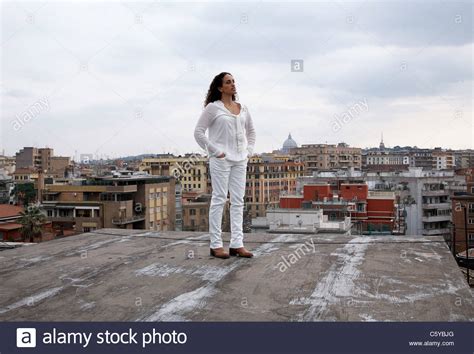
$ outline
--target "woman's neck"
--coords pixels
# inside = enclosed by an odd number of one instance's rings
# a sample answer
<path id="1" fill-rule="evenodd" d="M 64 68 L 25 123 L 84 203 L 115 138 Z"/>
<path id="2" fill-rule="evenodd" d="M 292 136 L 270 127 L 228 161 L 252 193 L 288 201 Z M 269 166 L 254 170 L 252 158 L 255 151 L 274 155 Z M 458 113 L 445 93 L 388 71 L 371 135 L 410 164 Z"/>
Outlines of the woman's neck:
<path id="1" fill-rule="evenodd" d="M 230 106 L 233 103 L 232 96 L 228 95 L 222 95 L 221 97 L 221 101 L 225 104 Z"/>

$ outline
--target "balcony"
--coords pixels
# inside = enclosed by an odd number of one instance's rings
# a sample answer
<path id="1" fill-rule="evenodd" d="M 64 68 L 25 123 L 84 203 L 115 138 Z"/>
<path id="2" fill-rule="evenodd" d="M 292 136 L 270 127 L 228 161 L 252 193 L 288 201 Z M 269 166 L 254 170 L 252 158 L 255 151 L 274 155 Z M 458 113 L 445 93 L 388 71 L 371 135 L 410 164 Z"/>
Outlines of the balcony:
<path id="1" fill-rule="evenodd" d="M 444 190 L 422 190 L 422 195 L 425 196 L 440 196 L 449 195 L 449 192 L 450 191 L 442 189 Z"/>
<path id="2" fill-rule="evenodd" d="M 382 199 L 395 199 L 395 193 L 391 191 L 369 191 L 368 194 L 368 198 L 377 199 L 377 198 Z"/>
<path id="3" fill-rule="evenodd" d="M 56 216 L 57 217 L 47 217 L 47 220 L 54 222 L 74 222 L 75 220 L 76 219 L 72 216 L 64 216 L 60 217 Z"/>
<path id="4" fill-rule="evenodd" d="M 423 235 L 433 236 L 434 235 L 439 235 L 450 234 L 451 232 L 452 231 L 448 228 L 440 228 L 438 229 L 424 229 L 422 232 Z"/>
<path id="5" fill-rule="evenodd" d="M 128 193 L 137 192 L 137 185 L 125 185 L 123 186 L 107 186 L 106 189 L 106 193 Z"/>
<path id="6" fill-rule="evenodd" d="M 452 208 L 451 203 L 425 203 L 421 205 L 423 209 L 450 209 Z"/>
<path id="7" fill-rule="evenodd" d="M 129 216 L 131 217 L 112 218 L 112 224 L 117 225 L 124 225 L 128 224 L 145 220 L 145 214 L 136 214 L 138 215 Z"/>
<path id="8" fill-rule="evenodd" d="M 423 216 L 422 219 L 423 222 L 438 222 L 447 221 L 451 221 L 451 215 L 435 215 L 431 216 Z"/>

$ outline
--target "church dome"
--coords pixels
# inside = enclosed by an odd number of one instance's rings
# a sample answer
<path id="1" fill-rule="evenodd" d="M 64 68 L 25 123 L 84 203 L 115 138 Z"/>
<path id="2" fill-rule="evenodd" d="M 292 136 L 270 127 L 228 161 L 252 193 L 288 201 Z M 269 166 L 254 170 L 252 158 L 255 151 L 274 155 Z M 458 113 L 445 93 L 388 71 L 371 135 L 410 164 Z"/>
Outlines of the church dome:
<path id="1" fill-rule="evenodd" d="M 283 146 L 281 150 L 284 153 L 288 153 L 291 148 L 297 148 L 298 146 L 295 140 L 293 140 L 290 133 L 288 136 L 288 137 L 283 144 Z"/>

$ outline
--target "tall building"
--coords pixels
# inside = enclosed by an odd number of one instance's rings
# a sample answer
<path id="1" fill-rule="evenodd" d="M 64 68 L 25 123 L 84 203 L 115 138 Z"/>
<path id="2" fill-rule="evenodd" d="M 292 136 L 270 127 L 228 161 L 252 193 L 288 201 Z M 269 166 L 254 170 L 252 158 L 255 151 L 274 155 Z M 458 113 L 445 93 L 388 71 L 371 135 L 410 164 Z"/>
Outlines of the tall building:
<path id="1" fill-rule="evenodd" d="M 42 192 L 42 204 L 47 216 L 53 223 L 53 227 L 60 229 L 74 230 L 78 232 L 86 232 L 102 228 L 117 228 L 155 230 L 159 231 L 174 230 L 175 216 L 175 181 L 173 177 L 166 176 L 132 175 L 105 177 L 95 177 L 83 182 L 79 185 L 64 185 L 46 184 Z"/>
<path id="2" fill-rule="evenodd" d="M 428 149 L 413 147 L 415 148 L 410 149 L 410 166 L 413 167 L 420 167 L 427 170 L 431 170 L 433 167 L 433 160 L 432 149 Z"/>
<path id="3" fill-rule="evenodd" d="M 443 149 L 439 147 L 438 147 L 433 150 L 432 154 L 433 160 L 432 168 L 436 170 L 442 170 L 451 169 L 455 168 L 455 158 L 454 151 L 450 150 Z"/>
<path id="4" fill-rule="evenodd" d="M 297 148 L 290 149 L 290 153 L 304 162 L 305 174 L 309 176 L 318 171 L 323 170 L 333 170 L 353 168 L 360 169 L 362 165 L 361 152 L 360 148 L 349 147 L 346 143 L 338 143 L 337 145 L 319 144 L 304 144 Z"/>
<path id="5" fill-rule="evenodd" d="M 452 198 L 453 222 L 454 231 L 452 242 L 455 243 L 455 252 L 459 253 L 466 250 L 466 232 L 467 234 L 467 243 L 468 248 L 474 248 L 474 193 L 467 193 L 463 194 L 455 194 Z M 472 184 L 468 190 L 473 192 L 474 188 Z"/>
<path id="6" fill-rule="evenodd" d="M 474 173 L 474 168 L 469 169 L 465 169 L 460 173 L 463 173 L 466 179 L 466 190 L 462 192 L 458 191 L 451 197 L 452 202 L 453 228 L 453 237 L 452 241 L 455 245 L 456 254 L 466 250 L 466 232 L 467 234 L 467 238 L 468 248 L 473 249 L 474 247 Z"/>
<path id="7" fill-rule="evenodd" d="M 50 148 L 45 148 L 25 147 L 15 154 L 16 169 L 25 169 L 40 170 L 46 173 L 59 177 L 64 177 L 66 170 L 71 163 L 70 157 L 54 156 L 54 151 Z"/>
<path id="8" fill-rule="evenodd" d="M 345 183 L 367 183 L 370 191 L 391 192 L 395 193 L 395 203 L 398 211 L 402 211 L 401 216 L 406 215 L 404 222 L 406 226 L 406 235 L 414 236 L 425 235 L 443 235 L 448 240 L 451 234 L 451 195 L 456 191 L 461 191 L 466 189 L 465 177 L 456 175 L 453 170 L 444 171 L 424 170 L 420 167 L 410 167 L 408 171 L 386 172 L 382 171 L 376 172 L 364 172 L 352 170 L 331 172 L 323 171 L 316 173 L 312 176 L 306 176 L 299 179 L 297 185 L 297 190 L 300 194 L 305 184 L 328 182 L 333 189 L 339 188 Z"/>
<path id="9" fill-rule="evenodd" d="M 455 166 L 457 168 L 474 168 L 474 150 L 472 149 L 465 149 L 463 150 L 454 150 Z"/>
<path id="10" fill-rule="evenodd" d="M 195 192 L 198 194 L 208 193 L 210 181 L 208 179 L 209 173 L 208 162 L 208 158 L 193 154 L 187 154 L 183 156 L 176 156 L 169 154 L 151 158 L 144 158 L 139 166 L 139 170 L 147 172 L 153 175 L 168 176 L 172 176 L 176 179 L 176 183 L 181 184 L 182 192 Z"/>
<path id="11" fill-rule="evenodd" d="M 395 191 L 401 206 L 406 212 L 407 235 L 443 235 L 447 241 L 451 236 L 451 229 L 452 211 L 450 198 L 454 190 L 465 188 L 465 182 L 462 176 L 456 176 L 453 171 L 447 171 L 425 170 L 421 167 L 410 167 L 409 171 L 393 172 L 371 172 L 367 173 L 366 178 L 372 190 L 388 190 Z"/>
<path id="12" fill-rule="evenodd" d="M 385 147 L 383 140 L 383 134 L 378 148 L 363 149 L 361 153 L 362 155 L 362 170 L 367 171 L 396 171 L 407 170 L 410 164 L 410 155 L 408 149 L 397 147 L 392 149 Z"/>
<path id="13" fill-rule="evenodd" d="M 382 141 L 379 148 L 362 149 L 362 169 L 366 171 L 401 171 L 408 170 L 408 167 L 420 167 L 426 170 L 446 170 L 455 168 L 456 164 L 455 153 L 453 150 L 448 150 L 438 147 L 434 149 L 422 149 L 415 147 L 403 147 L 397 146 L 393 148 L 386 148 Z"/>
<path id="14" fill-rule="evenodd" d="M 245 201 L 246 205 L 251 217 L 265 216 L 267 208 L 272 207 L 276 207 L 279 203 L 280 194 L 293 194 L 296 190 L 296 181 L 298 177 L 303 176 L 304 172 L 304 163 L 292 160 L 286 156 L 268 154 L 268 155 L 255 156 L 250 158 L 247 167 L 247 175 Z"/>

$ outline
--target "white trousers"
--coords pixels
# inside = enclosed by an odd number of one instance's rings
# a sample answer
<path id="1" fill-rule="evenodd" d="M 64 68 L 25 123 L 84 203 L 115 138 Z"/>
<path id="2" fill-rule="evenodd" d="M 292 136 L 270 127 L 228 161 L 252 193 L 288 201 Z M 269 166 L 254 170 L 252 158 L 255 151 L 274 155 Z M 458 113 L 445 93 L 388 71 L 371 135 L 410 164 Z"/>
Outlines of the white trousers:
<path id="1" fill-rule="evenodd" d="M 210 247 L 215 248 L 223 247 L 221 232 L 223 210 L 227 199 L 228 192 L 230 192 L 230 213 L 231 235 L 230 248 L 238 248 L 243 247 L 243 212 L 246 181 L 246 174 L 248 158 L 244 160 L 235 162 L 230 161 L 225 158 L 210 157 L 209 162 L 212 190 L 212 197 L 210 206 L 209 217 Z"/>

